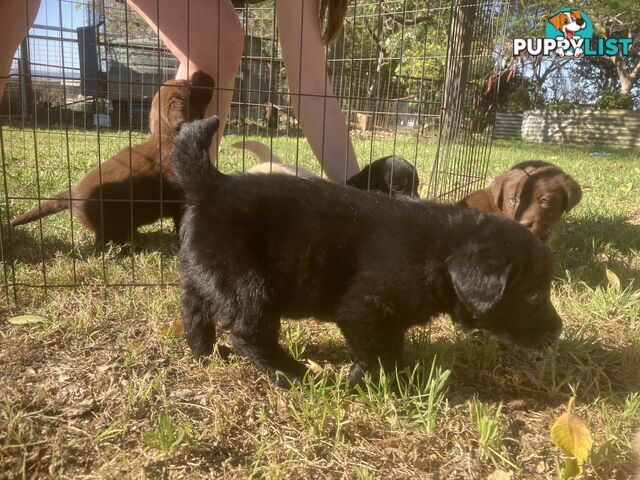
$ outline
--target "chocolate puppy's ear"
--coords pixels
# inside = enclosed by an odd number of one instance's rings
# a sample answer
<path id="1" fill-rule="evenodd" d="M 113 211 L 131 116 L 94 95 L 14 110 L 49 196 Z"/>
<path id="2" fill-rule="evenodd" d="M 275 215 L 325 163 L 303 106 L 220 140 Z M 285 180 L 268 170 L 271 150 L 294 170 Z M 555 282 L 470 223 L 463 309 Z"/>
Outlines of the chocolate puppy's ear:
<path id="1" fill-rule="evenodd" d="M 580 185 L 571 177 L 567 175 L 564 183 L 563 187 L 566 197 L 565 212 L 569 212 L 573 208 L 580 202 L 582 195 L 582 191 Z"/>
<path id="2" fill-rule="evenodd" d="M 495 178 L 491 184 L 487 188 L 490 192 L 494 203 L 498 210 L 503 211 L 503 205 L 504 195 L 503 193 L 504 185 L 507 179 L 509 172 L 506 172 Z"/>
<path id="3" fill-rule="evenodd" d="M 481 189 L 483 190 L 478 190 L 471 193 L 460 201 L 458 204 L 459 206 L 471 208 L 478 211 L 483 212 L 492 212 L 496 210 L 492 204 L 493 202 L 492 195 L 485 189 Z"/>
<path id="4" fill-rule="evenodd" d="M 472 314 L 477 317 L 485 314 L 502 299 L 512 266 L 502 257 L 496 255 L 492 252 L 490 247 L 480 248 L 476 245 L 469 245 L 450 255 L 446 262 L 453 286 L 459 299 Z"/>

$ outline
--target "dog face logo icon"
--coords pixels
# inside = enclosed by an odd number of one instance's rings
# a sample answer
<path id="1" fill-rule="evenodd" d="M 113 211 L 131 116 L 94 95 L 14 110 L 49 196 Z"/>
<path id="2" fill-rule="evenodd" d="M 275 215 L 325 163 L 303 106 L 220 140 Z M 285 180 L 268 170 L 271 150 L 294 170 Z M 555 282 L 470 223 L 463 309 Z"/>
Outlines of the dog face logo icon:
<path id="1" fill-rule="evenodd" d="M 575 33 L 586 28 L 587 27 L 587 23 L 582 17 L 580 10 L 571 10 L 564 12 L 560 12 L 549 18 L 548 21 L 554 26 L 556 30 L 561 31 L 568 40 L 572 39 Z"/>
<path id="2" fill-rule="evenodd" d="M 555 52 L 561 56 L 581 56 L 584 52 L 582 46 L 575 45 L 582 45 L 582 40 L 591 39 L 593 35 L 592 23 L 587 14 L 580 10 L 576 9 L 562 9 L 557 11 L 549 17 L 546 26 L 546 37 L 559 40 L 559 45 Z"/>

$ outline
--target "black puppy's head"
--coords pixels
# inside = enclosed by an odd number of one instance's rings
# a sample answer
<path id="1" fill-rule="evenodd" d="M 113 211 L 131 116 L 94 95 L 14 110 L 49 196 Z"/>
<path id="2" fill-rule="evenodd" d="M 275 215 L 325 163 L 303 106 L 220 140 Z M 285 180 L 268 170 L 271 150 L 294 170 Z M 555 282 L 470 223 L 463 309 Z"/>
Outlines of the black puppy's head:
<path id="1" fill-rule="evenodd" d="M 370 165 L 366 165 L 359 173 L 347 180 L 347 185 L 363 190 L 378 191 L 389 194 L 393 196 L 400 195 L 410 196 L 414 198 L 419 198 L 418 189 L 419 183 L 419 179 L 417 171 L 407 160 L 397 156 L 389 156 L 374 161 Z"/>
<path id="2" fill-rule="evenodd" d="M 461 221 L 460 229 L 473 230 L 474 236 L 468 230 L 465 242 L 455 247 L 453 252 L 447 260 L 447 266 L 457 298 L 453 316 L 454 321 L 469 329 L 484 329 L 526 347 L 539 348 L 546 346 L 558 337 L 562 328 L 562 320 L 551 303 L 550 292 L 553 264 L 550 251 L 532 234 L 518 223 L 492 215 L 476 215 L 474 220 Z"/>

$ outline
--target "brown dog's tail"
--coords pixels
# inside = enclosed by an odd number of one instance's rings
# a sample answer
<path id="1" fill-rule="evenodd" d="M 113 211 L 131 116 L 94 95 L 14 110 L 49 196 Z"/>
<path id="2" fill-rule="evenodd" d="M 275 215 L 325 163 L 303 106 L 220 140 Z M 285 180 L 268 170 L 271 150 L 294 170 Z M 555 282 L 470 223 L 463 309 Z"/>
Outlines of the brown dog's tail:
<path id="1" fill-rule="evenodd" d="M 247 140 L 248 141 L 240 141 L 231 145 L 234 147 L 240 149 L 244 149 L 250 151 L 256 155 L 262 163 L 282 163 L 281 159 L 276 155 L 272 151 L 268 146 L 260 142 Z"/>
<path id="2" fill-rule="evenodd" d="M 38 206 L 19 216 L 10 221 L 10 225 L 15 226 L 22 225 L 59 212 L 70 207 L 70 189 L 67 189 L 58 193 L 51 198 L 43 202 Z"/>

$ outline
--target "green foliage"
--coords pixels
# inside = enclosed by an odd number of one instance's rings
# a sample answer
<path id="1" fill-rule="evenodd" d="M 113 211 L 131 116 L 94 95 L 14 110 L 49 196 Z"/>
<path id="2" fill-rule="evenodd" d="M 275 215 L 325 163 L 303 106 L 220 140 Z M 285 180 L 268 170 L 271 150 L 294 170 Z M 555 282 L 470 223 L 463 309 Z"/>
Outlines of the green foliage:
<path id="1" fill-rule="evenodd" d="M 300 323 L 296 323 L 295 328 L 290 328 L 285 331 L 285 338 L 288 350 L 290 354 L 294 359 L 300 361 L 306 349 L 306 340 L 303 329 L 302 325 Z"/>
<path id="2" fill-rule="evenodd" d="M 503 450 L 504 434 L 503 432 L 504 428 L 502 418 L 502 402 L 495 409 L 491 408 L 486 404 L 474 397 L 468 403 L 471 417 L 478 431 L 478 443 L 480 456 L 490 460 L 495 463 L 498 462 L 516 467 L 506 457 Z"/>
<path id="3" fill-rule="evenodd" d="M 392 376 L 381 369 L 379 377 L 376 381 L 367 375 L 364 387 L 358 387 L 358 393 L 369 408 L 392 425 L 399 423 L 409 428 L 416 429 L 422 429 L 428 433 L 434 433 L 442 408 L 446 402 L 447 384 L 450 372 L 437 365 L 435 356 L 430 365 L 425 360 L 418 363 L 410 373 L 396 371 Z"/>
<path id="4" fill-rule="evenodd" d="M 602 92 L 600 98 L 596 102 L 596 107 L 600 109 L 633 109 L 633 98 L 629 95 L 623 94 L 617 91 L 612 91 L 608 91 Z"/>
<path id="5" fill-rule="evenodd" d="M 301 382 L 292 382 L 286 406 L 292 418 L 308 436 L 310 441 L 314 443 L 327 443 L 335 447 L 341 443 L 343 438 L 343 428 L 346 422 L 345 378 L 340 375 L 336 376 L 324 369 L 316 379 L 310 372 Z"/>
<path id="6" fill-rule="evenodd" d="M 149 447 L 158 450 L 163 453 L 168 454 L 181 445 L 185 441 L 192 439 L 192 428 L 189 422 L 184 426 L 179 425 L 175 426 L 172 424 L 171 419 L 167 411 L 163 410 L 158 416 L 156 426 L 154 430 L 145 434 L 142 441 Z"/>
<path id="7" fill-rule="evenodd" d="M 567 100 L 560 101 L 548 104 L 547 107 L 550 110 L 566 113 L 580 106 L 576 102 Z"/>

